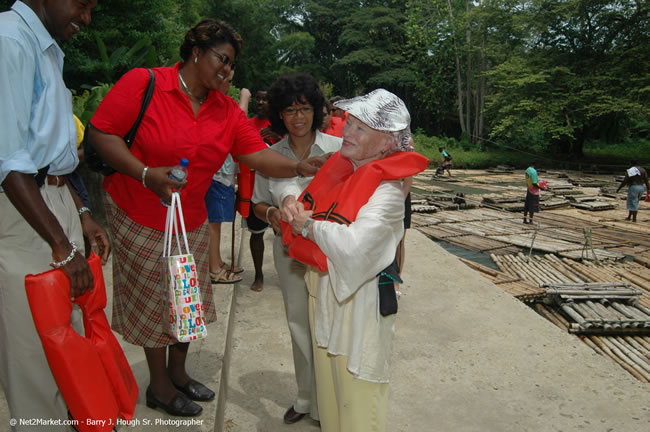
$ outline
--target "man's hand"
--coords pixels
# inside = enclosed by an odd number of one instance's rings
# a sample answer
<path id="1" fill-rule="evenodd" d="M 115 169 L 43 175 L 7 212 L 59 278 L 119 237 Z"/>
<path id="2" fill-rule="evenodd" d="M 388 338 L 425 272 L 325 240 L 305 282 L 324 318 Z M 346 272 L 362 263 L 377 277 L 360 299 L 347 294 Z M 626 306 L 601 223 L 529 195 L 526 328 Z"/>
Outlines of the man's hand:
<path id="1" fill-rule="evenodd" d="M 70 296 L 73 298 L 80 296 L 88 289 L 92 290 L 94 285 L 94 281 L 92 273 L 86 259 L 78 251 L 75 252 L 72 260 L 63 266 L 61 268 L 70 280 Z M 71 244 L 68 244 L 67 247 L 55 247 L 52 251 L 52 255 L 54 262 L 60 262 L 65 260 L 69 256 L 73 248 Z"/>
<path id="2" fill-rule="evenodd" d="M 84 212 L 81 217 L 82 230 L 84 235 L 88 240 L 91 247 L 97 249 L 103 265 L 106 264 L 111 251 L 110 244 L 107 232 L 93 219 L 89 212 Z"/>

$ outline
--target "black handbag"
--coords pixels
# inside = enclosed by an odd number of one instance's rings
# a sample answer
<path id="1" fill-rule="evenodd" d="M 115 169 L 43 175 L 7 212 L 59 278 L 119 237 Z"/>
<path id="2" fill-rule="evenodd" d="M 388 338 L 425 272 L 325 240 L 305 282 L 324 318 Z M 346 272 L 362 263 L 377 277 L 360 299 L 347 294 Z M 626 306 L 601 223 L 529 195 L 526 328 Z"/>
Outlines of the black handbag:
<path id="1" fill-rule="evenodd" d="M 84 160 L 89 169 L 105 176 L 111 175 L 117 171 L 107 164 L 96 150 L 89 138 L 89 127 L 93 126 L 89 122 L 86 126 L 82 143 L 84 151 Z M 128 148 L 130 148 L 142 119 L 146 111 L 151 99 L 155 85 L 155 77 L 152 70 L 148 68 L 149 76 L 149 82 L 142 100 L 140 112 L 135 122 L 124 138 Z"/>

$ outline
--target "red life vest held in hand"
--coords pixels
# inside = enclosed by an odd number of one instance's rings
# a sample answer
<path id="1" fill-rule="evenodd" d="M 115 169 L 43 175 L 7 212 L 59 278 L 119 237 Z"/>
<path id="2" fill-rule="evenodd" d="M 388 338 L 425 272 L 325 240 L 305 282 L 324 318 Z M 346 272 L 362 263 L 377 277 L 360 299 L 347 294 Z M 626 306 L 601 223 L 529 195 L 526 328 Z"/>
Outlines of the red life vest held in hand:
<path id="1" fill-rule="evenodd" d="M 74 300 L 82 308 L 86 337 L 79 335 L 71 326 L 72 303 L 70 297 L 70 282 L 66 274 L 59 269 L 25 277 L 25 287 L 36 329 L 40 337 L 49 366 L 72 416 L 80 421 L 76 426 L 79 431 L 111 431 L 118 417 L 130 420 L 133 416 L 138 394 L 137 384 L 130 367 L 119 344 L 112 333 L 103 310 L 106 305 L 106 294 L 100 259 L 94 252 L 88 261 L 94 278 L 94 289 Z M 106 420 L 105 425 L 86 425 L 84 419 Z"/>
<path id="2" fill-rule="evenodd" d="M 304 190 L 299 199 L 307 210 L 313 210 L 312 219 L 319 221 L 329 221 L 347 225 L 354 221 L 359 211 L 368 201 L 382 181 L 400 179 L 412 176 L 426 169 L 429 159 L 415 152 L 398 152 L 380 160 L 369 162 L 354 171 L 351 162 L 337 152 L 323 165 L 308 187 Z M 289 255 L 300 262 L 316 267 L 321 271 L 327 271 L 327 258 L 313 241 L 293 234 L 290 225 L 282 221 L 283 242 L 289 245 Z"/>

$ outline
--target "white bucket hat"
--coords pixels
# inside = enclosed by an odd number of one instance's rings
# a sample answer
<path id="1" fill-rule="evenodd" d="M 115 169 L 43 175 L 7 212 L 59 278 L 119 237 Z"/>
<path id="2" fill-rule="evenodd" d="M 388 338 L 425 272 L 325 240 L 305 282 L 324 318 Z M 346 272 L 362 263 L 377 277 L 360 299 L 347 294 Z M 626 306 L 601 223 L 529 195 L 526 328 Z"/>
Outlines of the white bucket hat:
<path id="1" fill-rule="evenodd" d="M 413 149 L 409 144 L 411 138 L 410 123 L 410 115 L 403 101 L 396 95 L 384 89 L 377 89 L 367 94 L 349 99 L 345 99 L 334 103 L 335 106 L 344 110 L 375 130 L 389 132 L 398 139 L 398 151 L 412 151 Z"/>

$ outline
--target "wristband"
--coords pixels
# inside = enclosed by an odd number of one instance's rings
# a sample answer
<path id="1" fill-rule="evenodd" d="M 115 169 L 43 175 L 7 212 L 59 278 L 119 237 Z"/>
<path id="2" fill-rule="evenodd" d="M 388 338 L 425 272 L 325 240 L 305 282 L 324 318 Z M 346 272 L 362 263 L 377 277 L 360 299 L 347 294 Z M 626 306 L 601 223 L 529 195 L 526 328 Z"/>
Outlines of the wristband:
<path id="1" fill-rule="evenodd" d="M 92 213 L 89 207 L 84 206 L 78 209 L 78 214 L 80 217 L 83 213 L 88 212 L 91 214 L 93 214 Z"/>
<path id="2" fill-rule="evenodd" d="M 149 167 L 147 166 L 146 165 L 143 169 L 141 177 L 141 181 L 144 188 L 147 188 L 145 181 L 146 174 Z"/>
<path id="3" fill-rule="evenodd" d="M 72 245 L 72 250 L 67 258 L 61 261 L 57 262 L 53 261 L 50 265 L 52 267 L 56 269 L 64 266 L 70 262 L 74 257 L 77 251 L 77 247 L 75 243 L 74 242 L 70 242 L 71 247 Z"/>
<path id="4" fill-rule="evenodd" d="M 270 223 L 269 216 L 269 211 L 273 209 L 275 209 L 277 208 L 273 206 L 269 206 L 266 211 L 265 216 L 267 223 Z"/>

